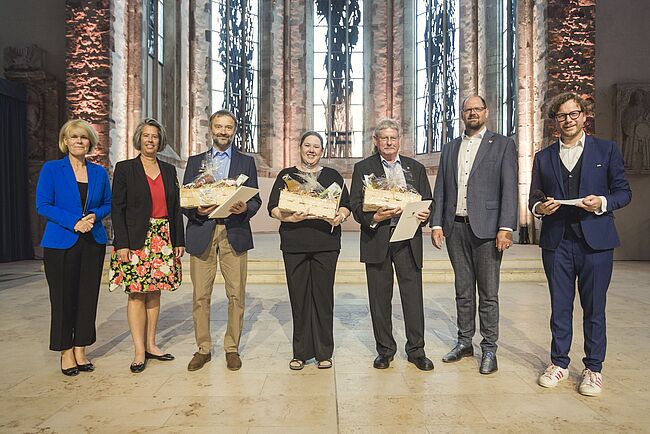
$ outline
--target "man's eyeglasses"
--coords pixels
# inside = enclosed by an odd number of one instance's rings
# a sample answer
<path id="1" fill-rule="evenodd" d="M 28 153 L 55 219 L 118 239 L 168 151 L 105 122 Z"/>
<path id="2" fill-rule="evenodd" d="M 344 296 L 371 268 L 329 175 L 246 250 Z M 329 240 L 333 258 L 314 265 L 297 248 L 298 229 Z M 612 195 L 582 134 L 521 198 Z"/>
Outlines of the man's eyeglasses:
<path id="1" fill-rule="evenodd" d="M 471 108 L 463 109 L 463 113 L 468 114 L 473 113 L 471 112 L 479 113 L 483 112 L 486 108 L 487 107 L 473 107 Z"/>
<path id="2" fill-rule="evenodd" d="M 577 111 L 572 111 L 568 113 L 556 113 L 554 117 L 558 122 L 562 122 L 566 121 L 568 115 L 569 119 L 576 120 L 582 112 L 581 110 L 575 110 Z"/>
<path id="3" fill-rule="evenodd" d="M 375 136 L 378 141 L 384 143 L 388 143 L 389 141 L 395 143 L 399 141 L 399 137 L 379 137 Z"/>

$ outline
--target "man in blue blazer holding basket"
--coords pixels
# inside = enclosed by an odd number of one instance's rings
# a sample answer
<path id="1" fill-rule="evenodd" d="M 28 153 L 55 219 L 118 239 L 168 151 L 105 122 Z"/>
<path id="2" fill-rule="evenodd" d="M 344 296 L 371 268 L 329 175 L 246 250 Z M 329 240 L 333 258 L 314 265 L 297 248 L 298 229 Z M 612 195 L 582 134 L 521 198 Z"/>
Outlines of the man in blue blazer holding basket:
<path id="1" fill-rule="evenodd" d="M 257 213 L 261 204 L 261 198 L 257 194 L 246 202 L 236 202 L 230 209 L 230 216 L 222 219 L 208 218 L 217 206 L 203 207 L 182 210 L 188 219 L 186 231 L 186 250 L 190 255 L 190 272 L 193 285 L 193 317 L 198 350 L 194 355 L 188 366 L 188 371 L 195 371 L 203 367 L 211 358 L 210 311 L 211 296 L 218 262 L 225 281 L 225 288 L 228 301 L 228 319 L 224 342 L 227 367 L 231 370 L 238 370 L 242 366 L 238 348 L 243 324 L 243 319 L 247 273 L 247 251 L 254 248 L 249 220 Z M 235 178 L 244 173 L 248 178 L 244 185 L 254 188 L 258 187 L 256 166 L 253 157 L 240 153 L 232 144 L 237 128 L 237 120 L 229 110 L 219 110 L 210 117 L 212 145 L 208 151 L 189 158 L 184 176 L 183 185 L 188 184 L 195 179 L 208 160 L 212 160 L 214 167 L 218 168 L 214 174 L 217 180 L 228 178 Z"/>

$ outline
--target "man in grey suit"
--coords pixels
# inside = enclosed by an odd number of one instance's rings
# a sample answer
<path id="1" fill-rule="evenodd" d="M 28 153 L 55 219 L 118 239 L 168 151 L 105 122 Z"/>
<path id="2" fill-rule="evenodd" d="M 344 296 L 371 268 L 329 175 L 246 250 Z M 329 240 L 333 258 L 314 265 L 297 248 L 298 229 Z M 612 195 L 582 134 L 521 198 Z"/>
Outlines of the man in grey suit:
<path id="1" fill-rule="evenodd" d="M 517 158 L 514 140 L 489 131 L 485 126 L 489 113 L 482 96 L 474 95 L 465 99 L 462 106 L 462 116 L 465 126 L 465 133 L 443 147 L 435 185 L 433 212 L 431 220 L 433 245 L 440 249 L 446 236 L 447 248 L 455 275 L 458 341 L 454 348 L 442 358 L 443 362 L 455 362 L 467 356 L 473 356 L 472 340 L 475 333 L 476 291 L 478 287 L 482 358 L 479 372 L 486 375 L 496 372 L 498 368 L 496 355 L 499 317 L 498 292 L 502 252 L 513 244 L 512 234 L 517 225 L 517 201 L 518 179 Z"/>

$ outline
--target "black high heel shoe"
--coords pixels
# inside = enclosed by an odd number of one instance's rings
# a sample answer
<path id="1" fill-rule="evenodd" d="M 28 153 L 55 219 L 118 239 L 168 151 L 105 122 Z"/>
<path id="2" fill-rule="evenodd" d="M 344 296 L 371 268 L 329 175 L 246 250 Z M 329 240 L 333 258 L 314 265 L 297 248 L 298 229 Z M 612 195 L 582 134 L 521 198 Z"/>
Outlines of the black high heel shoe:
<path id="1" fill-rule="evenodd" d="M 64 375 L 69 376 L 77 376 L 79 373 L 78 365 L 73 367 L 64 369 L 65 368 L 61 368 L 61 371 Z M 62 356 L 61 358 L 61 365 L 62 363 Z"/>

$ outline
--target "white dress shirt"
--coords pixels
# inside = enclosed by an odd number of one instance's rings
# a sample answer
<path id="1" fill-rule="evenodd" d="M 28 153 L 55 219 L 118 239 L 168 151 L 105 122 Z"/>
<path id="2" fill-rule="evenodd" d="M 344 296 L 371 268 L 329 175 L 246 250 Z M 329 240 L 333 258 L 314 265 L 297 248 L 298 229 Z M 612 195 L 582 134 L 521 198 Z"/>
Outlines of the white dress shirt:
<path id="1" fill-rule="evenodd" d="M 560 159 L 563 165 L 570 171 L 572 171 L 579 160 L 584 150 L 586 135 L 583 130 L 581 137 L 574 146 L 568 146 L 559 139 L 560 148 L 559 153 Z M 595 211 L 595 215 L 600 215 L 607 211 L 607 199 L 603 196 L 599 196 L 602 202 L 600 211 Z M 538 201 L 533 207 L 533 216 L 540 218 L 544 216 L 536 212 L 537 205 L 542 201 Z"/>

